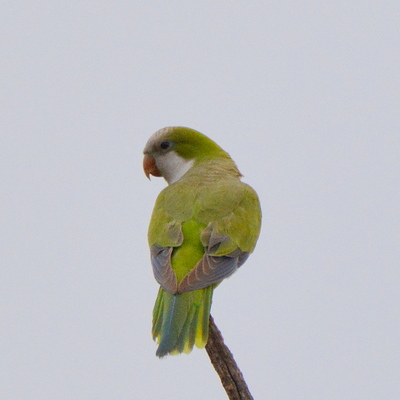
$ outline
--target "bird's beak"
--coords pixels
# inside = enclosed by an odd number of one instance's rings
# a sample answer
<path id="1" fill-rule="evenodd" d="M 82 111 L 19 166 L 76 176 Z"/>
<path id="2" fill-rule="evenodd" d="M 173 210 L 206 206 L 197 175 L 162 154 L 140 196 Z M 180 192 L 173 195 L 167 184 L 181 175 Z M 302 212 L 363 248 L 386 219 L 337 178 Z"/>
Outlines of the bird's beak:
<path id="1" fill-rule="evenodd" d="M 156 177 L 160 177 L 162 176 L 156 165 L 155 158 L 147 154 L 145 154 L 143 161 L 143 167 L 145 174 L 148 179 L 150 179 L 150 175 L 152 175 Z"/>

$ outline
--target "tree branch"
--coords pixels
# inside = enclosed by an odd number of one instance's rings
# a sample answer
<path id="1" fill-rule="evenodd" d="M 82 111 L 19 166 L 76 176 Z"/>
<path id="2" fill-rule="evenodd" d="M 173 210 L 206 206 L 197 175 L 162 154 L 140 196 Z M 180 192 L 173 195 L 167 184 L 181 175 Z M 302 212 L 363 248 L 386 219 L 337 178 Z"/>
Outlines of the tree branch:
<path id="1" fill-rule="evenodd" d="M 208 341 L 205 347 L 211 361 L 221 380 L 223 386 L 230 400 L 254 400 L 249 390 L 242 374 L 234 359 L 232 354 L 225 344 L 221 333 L 215 324 L 212 316 L 210 314 L 209 334 Z"/>

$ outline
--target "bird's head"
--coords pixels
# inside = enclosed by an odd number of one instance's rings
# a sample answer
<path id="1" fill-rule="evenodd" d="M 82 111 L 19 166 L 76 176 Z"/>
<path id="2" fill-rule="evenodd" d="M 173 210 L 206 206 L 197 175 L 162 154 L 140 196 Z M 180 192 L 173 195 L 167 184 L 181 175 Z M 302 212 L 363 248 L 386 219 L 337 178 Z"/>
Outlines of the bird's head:
<path id="1" fill-rule="evenodd" d="M 228 154 L 213 141 L 206 136 L 192 129 L 184 127 L 166 127 L 154 133 L 149 139 L 144 150 L 144 155 L 143 166 L 145 173 L 148 178 L 152 175 L 158 177 L 162 176 L 170 184 L 177 181 L 196 164 L 208 159 L 225 158 L 230 158 Z"/>

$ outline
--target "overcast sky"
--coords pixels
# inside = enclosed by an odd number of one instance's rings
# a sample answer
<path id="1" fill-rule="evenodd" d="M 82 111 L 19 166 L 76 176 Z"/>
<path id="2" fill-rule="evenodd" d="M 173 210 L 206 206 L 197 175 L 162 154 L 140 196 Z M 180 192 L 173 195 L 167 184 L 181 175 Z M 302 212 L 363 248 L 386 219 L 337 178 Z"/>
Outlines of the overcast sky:
<path id="1" fill-rule="evenodd" d="M 1 225 L 0 306 L 0 398 L 7 400 L 96 400 L 127 399 L 194 400 L 227 398 L 204 350 L 159 360 L 150 334 L 152 311 L 158 288 L 152 274 L 146 237 L 148 222 L 156 196 L 166 183 L 161 179 L 146 180 L 142 170 L 142 151 L 149 136 L 162 127 L 181 124 L 204 132 L 229 152 L 261 199 L 264 218 L 257 249 L 242 268 L 215 290 L 212 312 L 256 399 L 293 400 L 400 399 L 400 267 L 400 96 L 400 6 L 398 1 L 155 1 L 16 1 L 1 3 L 0 110 Z"/>

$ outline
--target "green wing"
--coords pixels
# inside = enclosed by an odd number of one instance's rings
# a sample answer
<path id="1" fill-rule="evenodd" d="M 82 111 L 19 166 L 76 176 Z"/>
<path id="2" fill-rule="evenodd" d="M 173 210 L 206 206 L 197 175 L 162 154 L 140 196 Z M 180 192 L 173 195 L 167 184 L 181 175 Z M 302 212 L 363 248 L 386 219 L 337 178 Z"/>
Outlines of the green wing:
<path id="1" fill-rule="evenodd" d="M 257 195 L 251 187 L 234 178 L 228 177 L 213 184 L 197 184 L 177 183 L 166 188 L 160 195 L 156 203 L 149 229 L 149 242 L 151 250 L 153 271 L 156 279 L 163 289 L 173 294 L 197 290 L 218 283 L 235 272 L 245 261 L 256 245 L 261 225 L 261 211 Z"/>

